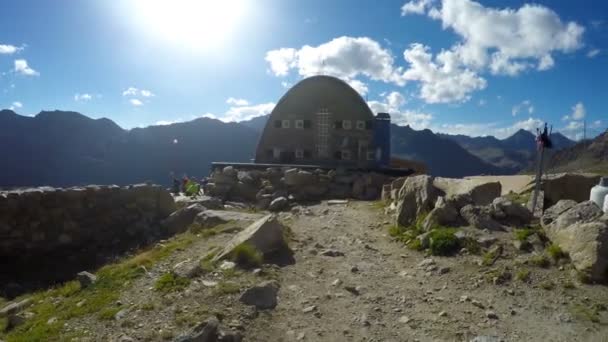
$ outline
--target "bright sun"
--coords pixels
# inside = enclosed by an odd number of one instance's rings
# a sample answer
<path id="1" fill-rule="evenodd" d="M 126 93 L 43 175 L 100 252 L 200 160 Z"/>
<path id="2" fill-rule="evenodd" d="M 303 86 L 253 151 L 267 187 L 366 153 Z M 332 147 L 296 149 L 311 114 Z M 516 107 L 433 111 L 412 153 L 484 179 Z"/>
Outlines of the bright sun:
<path id="1" fill-rule="evenodd" d="M 248 0 L 134 0 L 136 16 L 147 32 L 170 42 L 192 50 L 216 48 L 232 36 L 247 9 Z"/>

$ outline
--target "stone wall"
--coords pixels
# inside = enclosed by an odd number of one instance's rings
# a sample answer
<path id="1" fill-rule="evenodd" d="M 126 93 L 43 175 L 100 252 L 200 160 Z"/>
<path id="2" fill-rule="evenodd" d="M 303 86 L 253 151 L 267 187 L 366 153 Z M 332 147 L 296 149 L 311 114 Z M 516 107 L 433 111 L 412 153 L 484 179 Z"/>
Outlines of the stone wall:
<path id="1" fill-rule="evenodd" d="M 91 247 L 113 246 L 130 239 L 145 238 L 162 235 L 159 222 L 175 210 L 175 204 L 169 192 L 159 186 L 142 184 L 127 187 L 109 186 L 92 186 L 64 189 L 47 187 L 5 192 L 0 192 L 0 258 L 8 256 L 27 256 L 43 254 L 59 249 L 72 248 L 84 246 Z"/>
<path id="2" fill-rule="evenodd" d="M 12 297 L 25 291 L 72 279 L 77 272 L 84 270 L 92 270 L 132 249 L 145 246 L 167 235 L 159 223 L 175 210 L 175 203 L 169 192 L 156 185 L 141 184 L 126 187 L 110 186 L 92 186 L 63 189 L 48 187 L 0 192 L 0 296 Z"/>
<path id="3" fill-rule="evenodd" d="M 206 194 L 228 200 L 255 203 L 259 209 L 267 209 L 272 201 L 283 196 L 290 201 L 311 201 L 323 199 L 356 198 L 355 199 L 371 200 L 380 199 L 383 184 L 390 181 L 390 177 L 379 173 L 359 171 L 351 171 L 336 169 L 326 170 L 318 169 L 309 171 L 296 168 L 268 168 L 264 170 L 249 169 L 227 166 L 222 169 L 218 168 L 212 172 L 210 181 L 205 187 Z"/>

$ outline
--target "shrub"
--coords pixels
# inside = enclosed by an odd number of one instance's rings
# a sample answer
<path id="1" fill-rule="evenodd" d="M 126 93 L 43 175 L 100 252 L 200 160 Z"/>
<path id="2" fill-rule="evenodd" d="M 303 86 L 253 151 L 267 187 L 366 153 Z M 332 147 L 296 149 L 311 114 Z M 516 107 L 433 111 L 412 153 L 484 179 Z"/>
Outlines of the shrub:
<path id="1" fill-rule="evenodd" d="M 545 268 L 550 266 L 551 265 L 550 261 L 546 255 L 545 254 L 541 254 L 539 255 L 533 256 L 530 260 L 531 264 L 535 266 Z"/>
<path id="2" fill-rule="evenodd" d="M 548 280 L 541 283 L 540 282 L 540 287 L 546 290 L 553 290 L 555 287 L 555 283 L 552 281 Z"/>
<path id="3" fill-rule="evenodd" d="M 424 247 L 420 239 L 416 238 L 412 238 L 407 244 L 408 247 L 413 250 L 420 251 L 424 250 Z"/>
<path id="4" fill-rule="evenodd" d="M 485 252 L 482 257 L 482 265 L 485 266 L 489 266 L 493 265 L 496 260 L 497 256 L 495 251 L 491 250 L 486 252 Z"/>
<path id="5" fill-rule="evenodd" d="M 155 284 L 155 290 L 162 292 L 174 292 L 183 290 L 190 284 L 190 280 L 187 278 L 177 276 L 172 273 L 166 273 L 157 280 Z"/>
<path id="6" fill-rule="evenodd" d="M 229 281 L 224 281 L 217 284 L 216 291 L 219 294 L 232 294 L 240 292 L 240 287 L 237 283 Z"/>
<path id="7" fill-rule="evenodd" d="M 465 238 L 460 241 L 461 247 L 465 248 L 469 251 L 468 252 L 475 255 L 479 255 L 481 252 L 481 247 L 479 243 L 476 239 L 467 237 L 468 238 Z"/>
<path id="8" fill-rule="evenodd" d="M 527 228 L 522 228 L 524 229 L 515 229 L 515 236 L 516 240 L 523 241 L 521 242 L 528 240 L 526 239 L 534 233 L 531 229 Z"/>
<path id="9" fill-rule="evenodd" d="M 556 244 L 553 243 L 548 246 L 547 245 L 546 251 L 549 256 L 555 261 L 557 262 L 559 259 L 564 258 L 566 257 L 566 253 L 564 253 L 560 247 Z"/>
<path id="10" fill-rule="evenodd" d="M 234 248 L 232 253 L 231 258 L 236 264 L 242 267 L 247 268 L 253 268 L 261 266 L 263 262 L 263 255 L 253 246 L 247 243 L 243 243 Z"/>
<path id="11" fill-rule="evenodd" d="M 449 255 L 453 254 L 458 251 L 460 245 L 458 239 L 455 235 L 455 229 L 451 228 L 439 228 L 431 231 L 429 235 L 429 248 L 432 255 Z"/>
<path id="12" fill-rule="evenodd" d="M 523 282 L 528 282 L 530 279 L 530 271 L 527 269 L 521 269 L 516 272 L 516 279 Z"/>

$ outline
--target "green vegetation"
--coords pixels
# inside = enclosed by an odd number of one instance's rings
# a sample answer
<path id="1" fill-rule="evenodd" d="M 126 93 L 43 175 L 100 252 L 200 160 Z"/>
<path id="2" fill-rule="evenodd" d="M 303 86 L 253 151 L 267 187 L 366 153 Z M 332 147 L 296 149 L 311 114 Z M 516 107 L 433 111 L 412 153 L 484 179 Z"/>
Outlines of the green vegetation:
<path id="1" fill-rule="evenodd" d="M 539 285 L 542 289 L 547 290 L 552 290 L 555 288 L 555 284 L 554 282 L 550 280 L 548 280 L 541 282 Z"/>
<path id="2" fill-rule="evenodd" d="M 99 318 L 105 320 L 110 320 L 114 319 L 115 315 L 121 310 L 121 308 L 117 306 L 113 307 L 109 307 L 102 310 L 99 314 Z"/>
<path id="3" fill-rule="evenodd" d="M 155 304 L 151 302 L 147 302 L 149 303 L 142 304 L 140 307 L 141 310 L 148 311 L 154 311 L 156 308 Z"/>
<path id="4" fill-rule="evenodd" d="M 253 268 L 261 266 L 263 262 L 263 254 L 259 251 L 252 245 L 247 243 L 243 243 L 235 247 L 230 256 L 231 260 L 241 267 L 246 268 Z"/>
<path id="5" fill-rule="evenodd" d="M 506 268 L 494 269 L 493 269 L 489 271 L 484 274 L 487 281 L 495 284 L 496 285 L 500 285 L 509 282 L 512 278 L 512 274 L 509 269 L 505 267 Z"/>
<path id="6" fill-rule="evenodd" d="M 188 278 L 180 277 L 172 273 L 167 273 L 158 278 L 154 286 L 156 291 L 165 292 L 176 292 L 181 291 L 188 287 L 190 281 Z"/>
<path id="7" fill-rule="evenodd" d="M 551 263 L 548 257 L 544 254 L 539 254 L 541 255 L 536 255 L 530 258 L 530 263 L 533 265 L 538 267 L 545 268 L 550 267 Z"/>
<path id="8" fill-rule="evenodd" d="M 486 252 L 485 252 L 482 257 L 482 265 L 485 266 L 492 266 L 499 256 L 498 254 L 498 250 L 490 250 Z"/>
<path id="9" fill-rule="evenodd" d="M 201 269 L 205 272 L 209 273 L 215 270 L 215 266 L 212 260 L 217 255 L 216 251 L 211 251 L 204 257 L 202 259 L 200 263 Z"/>
<path id="10" fill-rule="evenodd" d="M 532 229 L 528 228 L 523 228 L 519 229 L 515 229 L 515 232 L 514 230 L 516 240 L 521 241 L 527 241 L 528 237 L 535 233 L 534 232 Z"/>
<path id="11" fill-rule="evenodd" d="M 524 269 L 519 269 L 516 273 L 515 278 L 519 281 L 525 282 L 529 282 L 530 280 L 530 272 L 528 269 L 522 268 Z"/>
<path id="12" fill-rule="evenodd" d="M 592 282 L 592 280 L 588 273 L 583 271 L 576 271 L 576 276 L 578 281 L 583 284 L 591 284 Z"/>
<path id="13" fill-rule="evenodd" d="M 221 281 L 223 282 L 219 282 L 216 288 L 216 293 L 221 295 L 222 294 L 233 294 L 238 293 L 240 292 L 240 288 L 239 284 L 236 283 L 231 281 Z"/>
<path id="14" fill-rule="evenodd" d="M 480 245 L 478 241 L 473 238 L 467 237 L 465 238 L 460 240 L 461 247 L 467 249 L 469 253 L 476 255 L 480 254 L 482 250 Z"/>
<path id="15" fill-rule="evenodd" d="M 32 299 L 33 304 L 28 310 L 35 314 L 33 318 L 27 320 L 22 324 L 4 335 L 0 334 L 0 338 L 9 342 L 26 342 L 68 340 L 74 337 L 74 333 L 67 334 L 62 331 L 65 322 L 71 319 L 104 312 L 104 317 L 110 313 L 111 309 L 115 309 L 115 302 L 119 298 L 121 291 L 129 287 L 133 280 L 145 274 L 146 270 L 178 249 L 182 249 L 194 242 L 195 236 L 190 233 L 184 233 L 173 238 L 164 244 L 160 244 L 137 255 L 117 263 L 105 266 L 97 271 L 97 282 L 87 288 L 81 289 L 78 282 L 71 281 L 59 286 L 18 298 L 20 300 L 28 297 Z M 48 319 L 56 317 L 56 324 L 47 324 Z"/>
<path id="16" fill-rule="evenodd" d="M 373 202 L 372 201 L 371 207 L 375 209 L 382 210 L 384 210 L 384 208 L 390 205 L 390 201 L 382 200 L 377 200 Z"/>
<path id="17" fill-rule="evenodd" d="M 576 288 L 575 283 L 570 280 L 565 280 L 561 282 L 564 289 L 572 289 Z"/>
<path id="18" fill-rule="evenodd" d="M 549 256 L 556 262 L 563 258 L 567 257 L 566 253 L 562 251 L 562 249 L 556 244 L 553 243 L 548 246 L 547 245 L 546 251 Z"/>
<path id="19" fill-rule="evenodd" d="M 532 192 L 528 192 L 521 194 L 516 193 L 512 191 L 506 195 L 507 198 L 513 202 L 518 203 L 522 205 L 526 205 L 530 199 L 531 193 Z"/>
<path id="20" fill-rule="evenodd" d="M 570 311 L 573 316 L 578 319 L 585 320 L 595 323 L 600 323 L 600 314 L 598 308 L 594 306 L 590 307 L 585 306 L 581 304 L 575 304 L 570 307 Z"/>
<path id="21" fill-rule="evenodd" d="M 432 255 L 451 255 L 455 253 L 459 250 L 460 246 L 458 239 L 455 235 L 456 229 L 452 228 L 437 228 L 432 230 L 429 234 L 429 249 Z"/>

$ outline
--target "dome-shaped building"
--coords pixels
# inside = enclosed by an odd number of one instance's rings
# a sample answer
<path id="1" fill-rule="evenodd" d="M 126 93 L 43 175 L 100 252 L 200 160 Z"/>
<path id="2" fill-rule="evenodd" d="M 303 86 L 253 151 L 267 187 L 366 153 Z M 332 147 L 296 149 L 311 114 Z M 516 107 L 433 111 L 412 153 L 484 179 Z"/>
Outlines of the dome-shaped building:
<path id="1" fill-rule="evenodd" d="M 314 76 L 303 80 L 290 89 L 280 100 L 271 113 L 257 146 L 255 159 L 256 163 L 342 166 L 369 168 L 388 166 L 390 157 L 390 115 L 380 112 L 376 118 L 367 104 L 355 90 L 342 80 L 329 76 Z"/>

